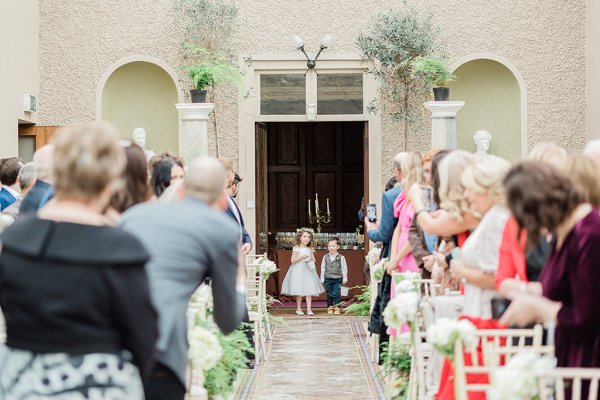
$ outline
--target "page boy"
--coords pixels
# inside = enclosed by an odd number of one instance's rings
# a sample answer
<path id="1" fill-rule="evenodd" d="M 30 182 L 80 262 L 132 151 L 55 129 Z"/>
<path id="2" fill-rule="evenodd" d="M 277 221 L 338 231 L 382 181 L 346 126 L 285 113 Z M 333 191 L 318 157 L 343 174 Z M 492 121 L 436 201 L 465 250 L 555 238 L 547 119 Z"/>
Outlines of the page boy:
<path id="1" fill-rule="evenodd" d="M 344 256 L 339 254 L 338 251 L 341 245 L 339 238 L 333 236 L 328 243 L 328 254 L 324 255 L 321 265 L 321 282 L 324 283 L 327 295 L 327 305 L 328 307 L 327 314 L 331 314 L 340 315 L 340 310 L 339 305 L 341 301 L 340 296 L 341 288 L 341 284 L 347 282 L 347 264 Z"/>

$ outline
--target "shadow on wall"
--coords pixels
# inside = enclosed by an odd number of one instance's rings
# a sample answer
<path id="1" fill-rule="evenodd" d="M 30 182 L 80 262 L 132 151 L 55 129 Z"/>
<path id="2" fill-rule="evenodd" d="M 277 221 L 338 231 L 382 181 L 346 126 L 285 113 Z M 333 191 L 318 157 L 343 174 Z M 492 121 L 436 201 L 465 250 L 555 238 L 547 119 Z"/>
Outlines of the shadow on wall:
<path id="1" fill-rule="evenodd" d="M 487 59 L 476 59 L 460 65 L 454 72 L 457 77 L 457 81 L 449 83 L 451 100 L 460 100 L 465 101 L 465 106 L 458 113 L 457 124 L 458 148 L 473 152 L 477 149 L 472 138 L 477 130 L 488 130 L 492 135 L 492 140 L 490 145 L 489 154 L 497 155 L 512 160 L 521 159 L 521 95 L 518 81 L 510 70 L 499 62 Z"/>
<path id="2" fill-rule="evenodd" d="M 159 66 L 149 62 L 141 61 L 135 61 L 124 65 L 115 70 L 107 80 L 102 93 L 102 119 L 113 123 L 117 128 L 122 138 L 131 139 L 133 130 L 138 127 L 143 127 L 147 134 L 146 148 L 155 151 L 157 154 L 167 150 L 179 153 L 178 138 L 178 114 L 174 104 L 178 102 L 177 88 L 170 75 Z"/>

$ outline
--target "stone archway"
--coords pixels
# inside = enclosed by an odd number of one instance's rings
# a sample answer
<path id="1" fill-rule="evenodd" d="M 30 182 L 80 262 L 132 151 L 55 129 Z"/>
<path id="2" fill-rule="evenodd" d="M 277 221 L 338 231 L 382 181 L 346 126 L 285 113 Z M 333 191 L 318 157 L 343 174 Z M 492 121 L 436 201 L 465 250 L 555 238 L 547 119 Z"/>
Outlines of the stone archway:
<path id="1" fill-rule="evenodd" d="M 174 104 L 182 101 L 183 95 L 177 84 L 177 75 L 172 69 L 163 63 L 153 58 L 143 57 L 129 57 L 114 64 L 105 71 L 99 82 L 96 99 L 96 119 L 108 121 L 114 124 L 119 131 L 122 138 L 130 139 L 132 131 L 137 127 L 143 127 L 147 133 L 147 140 L 146 147 L 158 153 L 168 150 L 179 153 L 178 114 Z"/>
<path id="2" fill-rule="evenodd" d="M 449 84 L 451 91 L 451 99 L 456 100 L 463 100 L 467 103 L 459 113 L 457 121 L 457 131 L 458 147 L 473 152 L 475 148 L 472 138 L 475 131 L 481 129 L 489 130 L 493 137 L 490 149 L 490 154 L 498 155 L 512 160 L 521 158 L 527 154 L 527 100 L 525 83 L 523 78 L 513 66 L 506 60 L 496 56 L 479 54 L 464 57 L 455 63 L 452 68 L 458 80 Z"/>

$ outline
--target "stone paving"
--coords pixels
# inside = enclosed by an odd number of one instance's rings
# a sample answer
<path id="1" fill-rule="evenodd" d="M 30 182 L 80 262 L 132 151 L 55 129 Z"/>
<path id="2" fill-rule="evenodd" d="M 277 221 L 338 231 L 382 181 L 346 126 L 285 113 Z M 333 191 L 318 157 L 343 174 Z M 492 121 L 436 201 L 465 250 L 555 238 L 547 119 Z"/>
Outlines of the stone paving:
<path id="1" fill-rule="evenodd" d="M 285 318 L 285 323 L 276 327 L 268 357 L 261 371 L 253 399 L 258 400 L 301 400 L 324 399 L 364 400 L 373 398 L 359 355 L 350 324 L 353 319 L 343 316 L 305 317 Z"/>

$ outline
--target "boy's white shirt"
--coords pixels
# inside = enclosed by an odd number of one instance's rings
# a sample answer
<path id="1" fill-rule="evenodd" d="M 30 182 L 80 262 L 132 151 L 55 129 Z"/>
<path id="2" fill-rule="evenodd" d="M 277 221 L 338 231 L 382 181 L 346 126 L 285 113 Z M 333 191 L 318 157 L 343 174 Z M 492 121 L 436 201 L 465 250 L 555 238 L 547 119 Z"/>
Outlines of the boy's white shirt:
<path id="1" fill-rule="evenodd" d="M 336 253 L 332 255 L 332 254 L 328 253 L 324 255 L 322 260 L 321 267 L 321 271 L 320 278 L 323 283 L 325 278 L 324 275 L 325 261 L 325 257 L 329 256 L 331 261 L 333 262 L 335 258 L 339 255 L 340 259 L 343 277 L 343 283 L 347 282 L 347 266 L 346 261 L 344 256 L 336 252 Z"/>

